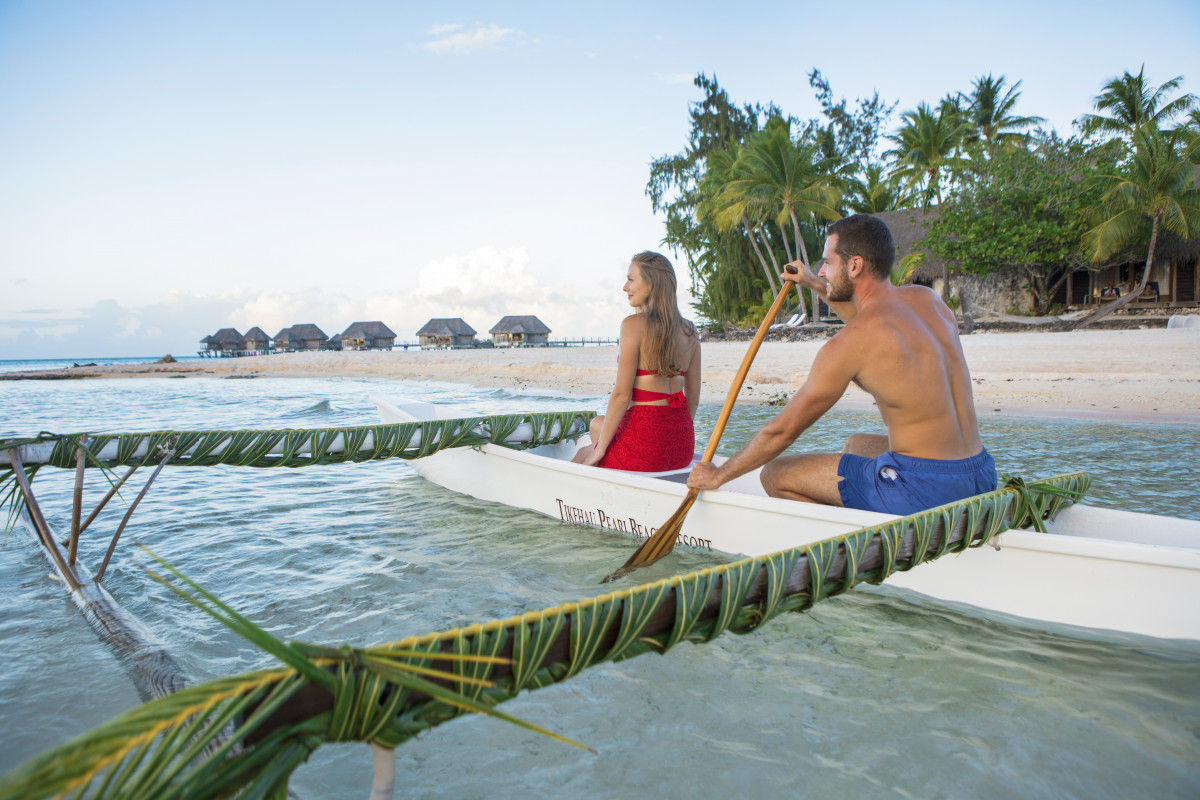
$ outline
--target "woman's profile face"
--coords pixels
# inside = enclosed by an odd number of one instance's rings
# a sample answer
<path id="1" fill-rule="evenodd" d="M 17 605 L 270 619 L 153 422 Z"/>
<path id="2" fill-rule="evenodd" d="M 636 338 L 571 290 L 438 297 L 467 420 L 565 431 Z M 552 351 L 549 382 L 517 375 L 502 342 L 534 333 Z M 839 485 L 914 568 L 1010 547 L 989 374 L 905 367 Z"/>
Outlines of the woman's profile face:
<path id="1" fill-rule="evenodd" d="M 628 268 L 627 279 L 623 289 L 627 295 L 630 305 L 635 308 L 645 307 L 650 291 L 650 285 L 644 278 L 639 266 L 632 262 Z"/>

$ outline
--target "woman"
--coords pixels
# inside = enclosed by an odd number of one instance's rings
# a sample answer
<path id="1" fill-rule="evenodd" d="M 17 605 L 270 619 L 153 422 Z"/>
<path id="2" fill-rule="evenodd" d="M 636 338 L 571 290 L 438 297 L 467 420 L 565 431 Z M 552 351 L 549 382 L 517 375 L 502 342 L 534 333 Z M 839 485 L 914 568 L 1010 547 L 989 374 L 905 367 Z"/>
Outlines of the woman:
<path id="1" fill-rule="evenodd" d="M 577 462 L 614 469 L 653 472 L 684 468 L 692 462 L 695 440 L 693 420 L 698 406 L 701 374 L 700 343 L 694 326 L 679 315 L 676 297 L 677 282 L 671 263 L 662 255 L 649 251 L 633 256 L 624 288 L 630 304 L 638 311 L 624 319 L 620 333 L 617 380 L 604 415 L 595 417 L 590 430 L 593 448 L 583 448 L 576 457 Z"/>

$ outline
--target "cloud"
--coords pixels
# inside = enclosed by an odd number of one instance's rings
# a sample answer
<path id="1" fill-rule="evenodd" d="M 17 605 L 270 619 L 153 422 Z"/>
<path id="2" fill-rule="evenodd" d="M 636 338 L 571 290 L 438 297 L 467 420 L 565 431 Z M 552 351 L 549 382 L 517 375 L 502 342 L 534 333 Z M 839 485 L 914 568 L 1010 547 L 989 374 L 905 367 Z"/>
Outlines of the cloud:
<path id="1" fill-rule="evenodd" d="M 505 315 L 535 315 L 552 329 L 552 338 L 616 338 L 621 319 L 630 312 L 622 290 L 623 264 L 581 281 L 577 273 L 562 281 L 556 280 L 553 263 L 535 265 L 527 249 L 486 246 L 462 253 L 453 253 L 425 264 L 414 281 L 383 285 L 370 293 L 352 294 L 329 286 L 283 287 L 260 291 L 236 289 L 208 296 L 177 288 L 145 306 L 129 307 L 108 298 L 89 308 L 40 309 L 9 312 L 0 322 L 0 359 L 191 355 L 200 348 L 199 340 L 223 327 L 233 327 L 242 333 L 257 325 L 271 336 L 294 323 L 315 323 L 330 337 L 357 321 L 381 320 L 396 332 L 399 342 L 416 341 L 416 331 L 431 318 L 461 317 L 486 340 L 490 329 Z"/>
<path id="2" fill-rule="evenodd" d="M 502 28 L 495 24 L 476 23 L 473 28 L 467 29 L 462 25 L 456 24 L 433 25 L 426 33 L 433 38 L 424 45 L 426 49 L 439 53 L 461 54 L 496 49 L 506 42 L 514 39 L 519 33 L 515 28 Z"/>
<path id="3" fill-rule="evenodd" d="M 656 73 L 655 77 L 661 82 L 670 85 L 691 85 L 695 76 L 689 73 Z"/>

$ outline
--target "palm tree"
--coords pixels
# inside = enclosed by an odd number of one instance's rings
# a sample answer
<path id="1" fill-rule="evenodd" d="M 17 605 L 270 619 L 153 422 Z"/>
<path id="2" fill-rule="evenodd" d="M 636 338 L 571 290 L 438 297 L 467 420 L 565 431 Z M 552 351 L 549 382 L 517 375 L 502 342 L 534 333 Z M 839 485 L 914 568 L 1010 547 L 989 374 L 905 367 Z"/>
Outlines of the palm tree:
<path id="1" fill-rule="evenodd" d="M 1123 296 L 1100 307 L 1071 326 L 1075 329 L 1089 325 L 1128 304 L 1142 293 L 1152 272 L 1155 248 L 1160 228 L 1185 239 L 1196 238 L 1200 233 L 1200 189 L 1196 188 L 1193 166 L 1181 151 L 1181 138 L 1159 130 L 1153 123 L 1144 123 L 1135 131 L 1133 156 L 1120 173 L 1100 176 L 1104 190 L 1100 205 L 1096 210 L 1096 225 L 1084 234 L 1084 244 L 1095 264 L 1118 251 L 1142 231 L 1147 217 L 1152 222 L 1145 266 L 1138 286 Z"/>
<path id="2" fill-rule="evenodd" d="M 893 174 L 885 174 L 884 165 L 872 164 L 867 166 L 861 177 L 853 177 L 847 182 L 846 201 L 848 210 L 857 213 L 875 214 L 900 208 L 906 207 L 913 197 L 901 187 L 899 179 Z"/>
<path id="3" fill-rule="evenodd" d="M 942 203 L 942 178 L 967 167 L 968 161 L 959 154 L 968 124 L 952 103 L 944 102 L 936 113 L 927 103 L 920 103 L 917 108 L 903 113 L 904 124 L 897 133 L 888 137 L 897 146 L 884 154 L 895 160 L 894 174 L 905 180 L 906 188 L 922 187 L 926 206 L 931 197 Z"/>
<path id="4" fill-rule="evenodd" d="M 968 167 L 970 162 L 961 155 L 960 148 L 970 126 L 961 110 L 951 98 L 946 99 L 936 113 L 925 103 L 919 104 L 916 110 L 905 111 L 902 116 L 904 123 L 897 134 L 887 137 L 898 145 L 886 154 L 895 160 L 893 174 L 905 181 L 905 188 L 922 187 L 923 205 L 927 207 L 931 196 L 942 204 L 942 179 Z M 949 301 L 949 269 L 942 263 L 942 300 Z"/>
<path id="5" fill-rule="evenodd" d="M 1021 141 L 1028 135 L 1020 132 L 1045 120 L 1041 117 L 1031 116 L 1015 116 L 1012 112 L 1020 95 L 1021 80 L 1005 90 L 1005 75 L 995 79 L 990 73 L 975 80 L 971 94 L 961 97 L 967 106 L 966 110 L 969 119 L 976 132 L 983 140 L 989 156 L 994 154 L 996 146 Z"/>
<path id="6" fill-rule="evenodd" d="M 1143 65 L 1136 77 L 1128 72 L 1107 82 L 1102 92 L 1095 99 L 1095 110 L 1104 113 L 1082 115 L 1076 122 L 1085 134 L 1104 133 L 1125 137 L 1130 143 L 1134 143 L 1139 133 L 1147 124 L 1161 130 L 1174 118 L 1195 108 L 1197 103 L 1196 95 L 1186 94 L 1169 101 L 1166 95 L 1179 89 L 1183 76 L 1177 76 L 1155 88 L 1145 80 Z"/>
<path id="7" fill-rule="evenodd" d="M 730 190 L 747 198 L 759 212 L 761 222 L 773 221 L 778 228 L 785 252 L 790 260 L 799 259 L 807 266 L 811 265 L 801 227 L 801 223 L 817 223 L 838 219 L 841 193 L 841 179 L 837 172 L 837 159 L 823 155 L 820 141 L 793 141 L 786 120 L 770 120 L 764 130 L 751 140 L 743 151 L 744 167 L 730 186 Z M 785 224 L 791 222 L 793 246 L 789 246 Z M 816 301 L 815 294 L 810 300 L 815 315 Z"/>
<path id="8" fill-rule="evenodd" d="M 744 171 L 744 160 L 740 158 L 742 149 L 734 142 L 728 151 L 712 151 L 706 160 L 706 170 L 698 188 L 703 198 L 697 206 L 697 218 L 710 220 L 719 232 L 729 232 L 741 225 L 752 245 L 758 261 L 766 276 L 773 297 L 778 294 L 779 288 L 774 277 L 780 272 L 772 254 L 773 269 L 769 267 L 758 242 L 756 234 L 757 226 L 751 224 L 748 215 L 754 202 L 743 193 L 730 188 L 740 169 Z"/>

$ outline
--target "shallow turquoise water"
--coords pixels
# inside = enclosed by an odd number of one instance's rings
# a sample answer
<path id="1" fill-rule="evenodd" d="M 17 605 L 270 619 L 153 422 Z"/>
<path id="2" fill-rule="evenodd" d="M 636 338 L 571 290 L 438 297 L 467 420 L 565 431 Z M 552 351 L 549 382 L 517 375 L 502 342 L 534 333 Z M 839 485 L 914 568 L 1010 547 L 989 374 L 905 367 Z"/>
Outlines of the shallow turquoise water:
<path id="1" fill-rule="evenodd" d="M 1059 797 L 1196 796 L 1200 789 L 1200 652 L 1136 638 L 1068 635 L 1013 625 L 884 591 L 858 591 L 750 634 L 589 670 L 566 684 L 528 693 L 503 708 L 598 749 L 596 757 L 489 720 L 460 718 L 398 749 L 401 797 L 621 797 L 648 791 L 674 796 Z M 430 485 L 399 461 L 295 470 L 167 469 L 137 513 L 127 536 L 141 540 L 281 638 L 367 645 L 532 610 L 599 593 L 597 579 L 625 559 L 635 542 L 608 531 L 591 535 L 531 513 L 480 503 Z M 478 410 L 599 408 L 597 400 L 360 379 L 188 378 L 1 383 L 0 433 L 223 427 L 312 427 L 375 422 L 371 391 L 461 403 Z M 55 583 L 31 539 L 17 531 L 0 544 L 0 635 L 11 657 L 0 679 L 0 772 L 137 704 L 131 682 Z M 985 418 L 983 435 L 1001 470 L 1032 477 L 1083 468 L 1095 476 L 1091 503 L 1200 518 L 1196 459 L 1183 455 L 1196 426 Z M 266 665 L 271 661 L 145 577 L 133 548 L 123 547 L 105 583 L 122 604 L 164 640 L 196 681 Z M 294 776 L 293 787 L 304 798 L 368 795 L 371 757 L 364 745 L 325 746 Z M 804 449 L 835 450 L 850 431 L 879 429 L 872 414 L 837 412 L 802 439 Z M 53 525 L 66 528 L 71 477 L 42 471 L 36 485 Z M 773 410 L 740 408 L 723 438 L 725 452 L 741 444 Z M 114 507 L 90 531 L 80 557 L 95 566 L 121 513 Z M 649 579 L 714 563 L 712 557 L 680 550 L 644 574 Z M 703 407 L 697 430 L 711 429 L 718 408 Z"/>

